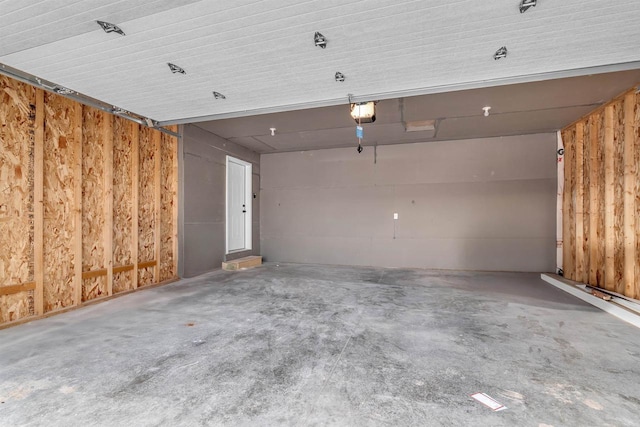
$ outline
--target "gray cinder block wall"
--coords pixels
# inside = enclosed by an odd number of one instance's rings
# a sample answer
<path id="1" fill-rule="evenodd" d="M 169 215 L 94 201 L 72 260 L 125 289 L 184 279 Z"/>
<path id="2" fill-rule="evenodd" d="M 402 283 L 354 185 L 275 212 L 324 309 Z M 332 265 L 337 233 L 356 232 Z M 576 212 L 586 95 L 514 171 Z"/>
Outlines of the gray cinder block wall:
<path id="1" fill-rule="evenodd" d="M 261 155 L 261 249 L 267 261 L 476 270 L 519 271 L 554 271 L 556 249 L 556 134 L 549 134 L 438 142 L 368 147 L 360 155 L 352 148 Z"/>
<path id="2" fill-rule="evenodd" d="M 226 156 L 229 155 L 252 163 L 253 183 L 253 191 L 258 197 L 253 199 L 253 238 L 252 251 L 234 254 L 236 257 L 260 253 L 260 199 L 259 195 L 260 181 L 260 158 L 258 154 L 193 125 L 186 125 L 183 129 L 182 145 L 180 154 L 181 188 L 179 231 L 179 273 L 181 277 L 191 277 L 212 270 L 221 268 L 221 264 L 225 257 L 225 215 L 226 193 Z"/>

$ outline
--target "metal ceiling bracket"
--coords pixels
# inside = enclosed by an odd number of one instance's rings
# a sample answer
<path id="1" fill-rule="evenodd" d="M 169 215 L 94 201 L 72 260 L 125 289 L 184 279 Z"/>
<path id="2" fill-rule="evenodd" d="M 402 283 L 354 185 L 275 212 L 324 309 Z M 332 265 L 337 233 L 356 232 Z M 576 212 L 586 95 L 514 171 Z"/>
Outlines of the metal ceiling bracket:
<path id="1" fill-rule="evenodd" d="M 506 46 L 503 46 L 497 50 L 493 56 L 494 60 L 497 60 L 502 59 L 507 57 L 508 51 Z"/>
<path id="2" fill-rule="evenodd" d="M 106 33 L 109 33 L 114 32 L 123 36 L 125 36 L 126 35 L 122 29 L 116 25 L 114 24 L 103 21 L 98 20 L 96 21 Z"/>
<path id="3" fill-rule="evenodd" d="M 186 74 L 186 71 L 182 68 L 172 63 L 167 63 L 172 73 L 177 74 L 175 73 Z"/>
<path id="4" fill-rule="evenodd" d="M 314 38 L 314 42 L 315 46 L 322 47 L 320 48 L 325 49 L 327 44 L 327 40 L 326 37 L 319 32 L 315 32 Z"/>
<path id="5" fill-rule="evenodd" d="M 537 0 L 521 0 L 519 8 L 520 13 L 524 13 L 525 12 L 532 7 L 535 7 L 537 3 Z"/>

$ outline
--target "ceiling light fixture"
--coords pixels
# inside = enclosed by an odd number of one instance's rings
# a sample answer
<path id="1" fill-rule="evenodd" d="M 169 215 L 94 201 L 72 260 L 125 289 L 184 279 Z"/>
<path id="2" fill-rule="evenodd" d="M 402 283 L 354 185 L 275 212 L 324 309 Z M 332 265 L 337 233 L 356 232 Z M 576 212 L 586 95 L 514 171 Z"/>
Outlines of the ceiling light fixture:
<path id="1" fill-rule="evenodd" d="M 276 127 L 275 129 L 275 127 L 271 127 L 270 130 L 272 138 L 274 136 L 275 136 Z"/>
<path id="2" fill-rule="evenodd" d="M 214 91 L 212 92 L 215 99 L 226 99 L 226 96 L 218 92 Z"/>
<path id="3" fill-rule="evenodd" d="M 484 111 L 484 116 L 487 117 L 489 116 L 489 111 L 491 110 L 491 106 L 486 106 L 481 109 Z"/>
<path id="4" fill-rule="evenodd" d="M 177 74 L 175 73 L 186 74 L 186 71 L 182 68 L 172 63 L 167 63 L 172 73 Z"/>
<path id="5" fill-rule="evenodd" d="M 114 24 L 103 21 L 98 20 L 97 22 L 107 34 L 108 33 L 114 32 L 123 36 L 125 36 L 126 35 L 123 30 L 116 25 Z"/>
<path id="6" fill-rule="evenodd" d="M 493 57 L 494 57 L 494 60 L 498 60 L 504 58 L 508 57 L 507 56 L 508 51 L 506 46 L 503 46 L 496 51 Z"/>
<path id="7" fill-rule="evenodd" d="M 376 118 L 375 113 L 375 101 L 365 102 L 351 103 L 350 106 L 351 111 L 350 112 L 352 117 L 358 124 L 363 123 L 371 123 L 375 122 Z"/>
<path id="8" fill-rule="evenodd" d="M 323 35 L 319 32 L 315 32 L 314 39 L 315 46 L 318 46 L 325 50 L 327 44 L 327 40 L 324 35 Z"/>
<path id="9" fill-rule="evenodd" d="M 335 73 L 335 81 L 338 82 L 343 82 L 345 81 L 345 77 L 344 74 L 338 71 L 338 72 Z"/>
<path id="10" fill-rule="evenodd" d="M 537 3 L 537 0 L 521 0 L 519 8 L 521 14 L 522 13 L 523 13 L 532 7 L 535 7 Z"/>

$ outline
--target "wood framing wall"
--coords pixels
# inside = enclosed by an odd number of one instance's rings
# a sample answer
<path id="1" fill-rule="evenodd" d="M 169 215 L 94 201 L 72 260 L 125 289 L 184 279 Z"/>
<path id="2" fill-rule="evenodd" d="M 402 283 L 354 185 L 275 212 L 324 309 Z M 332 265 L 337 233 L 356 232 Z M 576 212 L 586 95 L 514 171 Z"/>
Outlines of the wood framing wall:
<path id="1" fill-rule="evenodd" d="M 565 153 L 565 175 L 563 205 L 563 268 L 565 277 L 622 294 L 640 300 L 640 96 L 634 88 L 562 131 Z"/>
<path id="2" fill-rule="evenodd" d="M 80 305 L 86 302 L 175 278 L 177 273 L 177 139 L 173 137 L 0 75 L 0 325 L 39 316 Z"/>

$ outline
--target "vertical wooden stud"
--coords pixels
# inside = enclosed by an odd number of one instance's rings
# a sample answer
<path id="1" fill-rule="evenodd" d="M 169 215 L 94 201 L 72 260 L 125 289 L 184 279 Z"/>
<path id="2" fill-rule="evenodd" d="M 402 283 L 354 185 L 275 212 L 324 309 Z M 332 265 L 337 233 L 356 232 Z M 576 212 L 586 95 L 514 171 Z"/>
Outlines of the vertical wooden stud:
<path id="1" fill-rule="evenodd" d="M 635 215 L 636 219 L 635 228 L 635 241 L 636 245 L 635 249 L 636 253 L 635 278 L 635 288 L 634 293 L 628 296 L 636 299 L 640 299 L 640 93 L 636 93 L 633 102 L 633 115 L 634 113 L 633 127 L 635 163 L 636 167 L 635 173 L 636 177 L 634 195 L 635 193 Z"/>
<path id="2" fill-rule="evenodd" d="M 588 283 L 594 285 L 598 282 L 597 276 L 598 266 L 598 234 L 599 210 L 598 206 L 599 198 L 599 188 L 598 184 L 599 169 L 600 165 L 598 159 L 598 121 L 592 117 L 589 122 L 590 130 L 589 135 L 590 137 L 588 143 L 590 144 L 589 173 L 590 190 L 589 209 L 590 214 L 589 218 L 590 224 L 589 230 L 590 234 L 589 239 L 589 272 Z"/>
<path id="3" fill-rule="evenodd" d="M 576 124 L 575 149 L 575 182 L 576 190 L 575 213 L 575 280 L 582 281 L 584 274 L 584 260 L 585 256 L 584 249 L 584 176 L 584 121 L 581 121 Z"/>
<path id="4" fill-rule="evenodd" d="M 176 190 L 173 195 L 172 206 L 172 212 L 173 218 L 172 222 L 173 228 L 172 232 L 173 246 L 173 273 L 174 277 L 178 275 L 178 232 L 178 171 L 178 156 L 179 142 L 177 138 L 173 138 L 174 146 L 172 147 L 173 153 L 172 178 L 174 182 L 173 186 Z M 176 133 L 178 130 L 178 126 L 174 126 L 170 129 Z"/>
<path id="5" fill-rule="evenodd" d="M 114 116 L 110 115 L 106 115 L 103 125 L 103 130 L 104 174 L 104 195 L 105 199 L 104 204 L 105 219 L 103 236 L 104 240 L 104 265 L 107 271 L 107 295 L 113 295 L 113 138 Z"/>
<path id="6" fill-rule="evenodd" d="M 74 305 L 79 305 L 82 301 L 82 238 L 82 162 L 83 140 L 83 131 L 82 127 L 83 119 L 83 106 L 79 103 L 74 103 L 73 110 L 75 126 L 73 130 L 74 148 L 73 152 L 74 200 L 73 210 L 74 214 L 75 233 L 73 246 L 74 260 Z"/>
<path id="7" fill-rule="evenodd" d="M 40 315 L 44 314 L 44 258 L 43 254 L 44 248 L 44 124 L 44 93 L 42 89 L 36 89 L 35 139 L 34 144 L 34 279 L 36 287 L 34 293 L 34 309 L 35 315 Z"/>
<path id="8" fill-rule="evenodd" d="M 563 268 L 565 277 L 571 279 L 571 275 L 573 271 L 573 267 L 570 240 L 571 239 L 570 226 L 572 222 L 571 217 L 571 212 L 570 208 L 572 195 L 571 194 L 571 184 L 572 166 L 571 157 L 572 149 L 569 138 L 570 130 L 570 129 L 562 133 L 564 145 L 564 180 L 563 203 Z"/>
<path id="9" fill-rule="evenodd" d="M 606 105 L 604 113 L 604 128 L 605 188 L 604 190 L 605 196 L 605 268 L 604 287 L 609 290 L 615 290 L 615 271 L 614 267 L 615 247 L 615 232 L 614 228 L 615 218 L 615 194 L 614 181 L 615 155 L 613 127 L 614 121 L 614 112 L 613 105 Z"/>
<path id="10" fill-rule="evenodd" d="M 635 184 L 637 172 L 635 162 L 635 134 L 634 129 L 635 113 L 634 109 L 635 103 L 635 94 L 632 92 L 626 95 L 624 101 L 624 235 L 624 271 L 623 275 L 624 285 L 624 294 L 630 296 L 634 295 L 635 281 L 635 266 L 637 258 L 636 252 L 635 231 Z"/>
<path id="11" fill-rule="evenodd" d="M 132 192 L 132 213 L 132 224 L 131 255 L 134 268 L 132 273 L 133 289 L 138 288 L 138 264 L 139 260 L 138 251 L 139 219 L 138 215 L 139 209 L 139 146 L 140 126 L 136 124 L 131 124 L 132 137 L 131 140 L 131 150 L 132 156 L 131 160 Z"/>
<path id="12" fill-rule="evenodd" d="M 159 131 L 155 130 L 152 133 L 152 139 L 154 146 L 154 214 L 155 218 L 154 225 L 154 250 L 156 263 L 154 270 L 154 283 L 158 283 L 160 280 L 161 256 L 161 193 L 162 189 L 161 164 L 161 135 Z"/>

